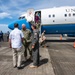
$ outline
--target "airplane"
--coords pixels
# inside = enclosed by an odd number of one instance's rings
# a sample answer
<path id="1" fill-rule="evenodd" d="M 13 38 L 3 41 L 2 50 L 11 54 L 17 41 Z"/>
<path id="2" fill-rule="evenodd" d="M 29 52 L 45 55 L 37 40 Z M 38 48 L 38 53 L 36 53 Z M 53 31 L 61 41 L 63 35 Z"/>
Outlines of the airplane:
<path id="1" fill-rule="evenodd" d="M 37 23 L 36 20 L 36 15 L 39 16 L 39 21 L 38 22 L 40 25 L 40 30 L 41 34 L 44 30 L 46 31 L 45 34 L 63 34 L 61 35 L 65 34 L 70 35 L 70 34 L 75 35 L 75 6 L 63 6 L 61 7 L 56 7 L 45 9 L 36 10 L 32 9 L 29 10 L 24 14 L 19 17 L 19 19 L 13 22 L 8 25 L 8 28 L 13 29 L 14 29 L 14 23 L 18 23 L 19 25 L 19 29 L 22 29 L 22 24 L 25 24 L 27 26 L 25 27 L 31 30 L 31 22 Z"/>

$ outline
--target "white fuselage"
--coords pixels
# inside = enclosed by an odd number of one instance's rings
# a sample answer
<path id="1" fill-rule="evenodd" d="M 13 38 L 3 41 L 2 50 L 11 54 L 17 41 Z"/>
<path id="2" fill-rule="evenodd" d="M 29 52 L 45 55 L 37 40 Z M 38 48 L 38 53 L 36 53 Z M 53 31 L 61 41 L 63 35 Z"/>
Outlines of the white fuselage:
<path id="1" fill-rule="evenodd" d="M 52 25 L 57 24 L 62 24 L 71 23 L 75 23 L 75 6 L 69 7 L 71 6 L 67 6 L 65 7 L 58 7 L 57 9 L 57 7 L 45 9 L 39 10 L 37 11 L 41 11 L 41 25 L 49 25 L 52 24 L 50 25 L 54 24 Z M 25 16 L 25 18 L 29 21 L 35 20 L 34 19 L 35 15 L 34 17 L 36 11 L 34 11 L 34 15 L 32 15 L 28 16 L 27 13 L 26 13 L 22 15 L 21 16 L 21 17 Z"/>
<path id="2" fill-rule="evenodd" d="M 36 23 L 37 23 L 36 18 L 37 13 L 39 16 L 40 14 L 39 18 L 40 17 L 39 21 L 40 25 L 40 29 L 42 33 L 45 29 L 47 35 L 48 34 L 75 34 L 75 6 L 65 6 L 63 7 L 57 7 L 45 9 L 37 10 L 35 11 L 31 9 L 32 10 L 28 10 L 28 12 L 24 13 L 26 14 L 21 15 L 19 20 L 15 21 L 16 22 L 20 25 L 20 29 L 23 27 L 21 25 L 24 23 L 25 24 L 27 28 L 31 30 L 31 24 L 30 26 L 31 23 L 29 22 L 34 21 Z M 10 24 L 9 27 L 11 29 L 15 28 L 13 27 L 14 23 L 14 22 Z"/>
<path id="3" fill-rule="evenodd" d="M 62 24 L 66 23 L 64 24 L 69 23 L 75 23 L 75 7 L 61 7 L 57 8 L 45 9 L 41 10 L 41 24 L 44 25 L 57 24 Z"/>

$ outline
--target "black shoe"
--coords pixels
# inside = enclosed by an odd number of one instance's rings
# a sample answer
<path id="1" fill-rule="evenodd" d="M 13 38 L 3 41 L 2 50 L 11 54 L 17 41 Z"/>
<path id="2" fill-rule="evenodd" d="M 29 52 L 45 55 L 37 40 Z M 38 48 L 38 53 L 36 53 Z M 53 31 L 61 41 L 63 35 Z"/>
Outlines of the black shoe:
<path id="1" fill-rule="evenodd" d="M 17 67 L 18 70 L 22 69 L 22 67 Z"/>
<path id="2" fill-rule="evenodd" d="M 31 57 L 30 55 L 29 60 L 33 60 L 32 55 Z"/>
<path id="3" fill-rule="evenodd" d="M 14 66 L 15 69 L 17 66 Z"/>

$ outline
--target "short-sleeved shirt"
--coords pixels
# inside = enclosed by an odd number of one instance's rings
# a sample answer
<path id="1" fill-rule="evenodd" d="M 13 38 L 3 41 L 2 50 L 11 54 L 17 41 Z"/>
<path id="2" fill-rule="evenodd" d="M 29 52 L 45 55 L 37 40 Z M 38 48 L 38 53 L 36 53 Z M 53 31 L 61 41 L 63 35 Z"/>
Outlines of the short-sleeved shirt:
<path id="1" fill-rule="evenodd" d="M 17 28 L 16 28 L 10 33 L 9 38 L 10 40 L 11 38 L 11 42 L 12 48 L 18 48 L 22 47 L 22 38 L 24 38 L 24 36 L 22 32 L 22 31 Z"/>

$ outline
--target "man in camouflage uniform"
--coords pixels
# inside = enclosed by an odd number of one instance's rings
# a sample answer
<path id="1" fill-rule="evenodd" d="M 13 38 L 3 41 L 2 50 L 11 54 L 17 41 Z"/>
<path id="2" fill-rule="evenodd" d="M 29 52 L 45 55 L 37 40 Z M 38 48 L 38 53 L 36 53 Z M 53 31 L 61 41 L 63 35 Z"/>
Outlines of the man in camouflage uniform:
<path id="1" fill-rule="evenodd" d="M 33 61 L 33 65 L 30 65 L 31 68 L 35 68 L 38 67 L 39 63 L 39 32 L 36 27 L 37 26 L 33 25 L 31 26 L 33 31 L 32 38 L 32 53 Z"/>
<path id="2" fill-rule="evenodd" d="M 32 57 L 32 53 L 30 45 L 31 43 L 31 32 L 28 28 L 27 30 L 25 24 L 22 24 L 22 31 L 24 35 L 24 39 L 23 44 L 25 49 L 24 53 L 25 61 L 27 60 L 27 50 L 29 50 L 30 58 Z"/>

